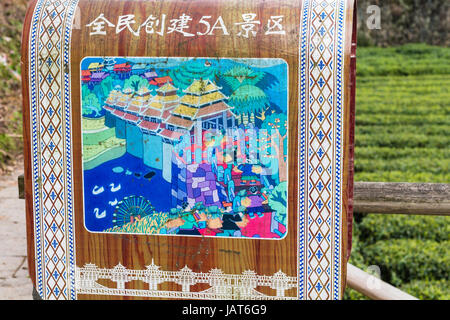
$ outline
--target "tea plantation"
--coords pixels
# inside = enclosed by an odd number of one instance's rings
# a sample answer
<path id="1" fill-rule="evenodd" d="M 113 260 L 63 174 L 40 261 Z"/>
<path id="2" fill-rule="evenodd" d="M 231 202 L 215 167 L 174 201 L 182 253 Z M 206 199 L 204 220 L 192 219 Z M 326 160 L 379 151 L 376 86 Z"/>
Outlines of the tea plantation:
<path id="1" fill-rule="evenodd" d="M 359 47 L 357 54 L 357 82 L 355 150 L 355 181 L 390 182 L 421 182 L 450 183 L 450 48 L 437 47 L 415 44 L 388 48 Z M 377 265 L 380 269 L 382 279 L 420 299 L 450 299 L 450 221 L 448 217 L 437 216 L 387 215 L 354 215 L 353 248 L 350 262 L 365 271 L 369 265 Z M 365 297 L 353 290 L 346 289 L 345 299 L 365 299 Z"/>

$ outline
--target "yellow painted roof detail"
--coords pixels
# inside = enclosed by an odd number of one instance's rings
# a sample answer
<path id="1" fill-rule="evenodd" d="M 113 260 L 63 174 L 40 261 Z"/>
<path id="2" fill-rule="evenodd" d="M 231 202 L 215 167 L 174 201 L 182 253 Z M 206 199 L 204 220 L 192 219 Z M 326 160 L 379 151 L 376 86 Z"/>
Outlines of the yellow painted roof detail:
<path id="1" fill-rule="evenodd" d="M 140 88 L 137 93 L 139 95 L 143 95 L 149 92 L 149 89 L 146 87 L 144 86 Z"/>
<path id="2" fill-rule="evenodd" d="M 161 103 L 156 101 L 152 101 L 149 106 L 153 108 L 159 109 L 163 109 L 164 105 Z"/>
<path id="3" fill-rule="evenodd" d="M 204 95 L 202 95 L 200 99 L 200 103 L 201 105 L 219 100 L 227 98 L 221 92 L 217 91 Z"/>
<path id="4" fill-rule="evenodd" d="M 226 99 L 226 96 L 221 93 L 222 92 L 217 91 L 215 92 L 209 93 L 204 95 L 198 96 L 187 94 L 186 95 L 182 97 L 181 102 L 185 104 L 191 105 L 198 106 L 214 102 L 220 100 Z"/>
<path id="5" fill-rule="evenodd" d="M 153 101 L 164 103 L 177 101 L 180 98 L 176 95 L 166 96 L 162 96 L 156 95 L 153 99 Z"/>
<path id="6" fill-rule="evenodd" d="M 166 84 L 156 90 L 158 92 L 169 92 L 179 90 L 176 87 L 171 84 L 172 83 L 167 82 Z"/>
<path id="7" fill-rule="evenodd" d="M 195 116 L 198 110 L 197 108 L 193 108 L 182 104 L 180 104 L 171 112 L 174 114 L 176 114 L 189 117 L 191 118 Z"/>
<path id="8" fill-rule="evenodd" d="M 208 79 L 209 80 L 196 80 L 183 92 L 195 94 L 200 94 L 212 91 L 215 91 L 221 89 L 218 87 Z"/>
<path id="9" fill-rule="evenodd" d="M 200 99 L 199 99 L 200 97 L 193 95 L 191 95 L 187 94 L 181 98 L 181 102 L 185 104 L 192 105 L 198 105 Z"/>
<path id="10" fill-rule="evenodd" d="M 88 69 L 92 70 L 90 69 L 96 69 L 104 67 L 104 65 L 99 63 L 91 63 L 88 68 Z"/>

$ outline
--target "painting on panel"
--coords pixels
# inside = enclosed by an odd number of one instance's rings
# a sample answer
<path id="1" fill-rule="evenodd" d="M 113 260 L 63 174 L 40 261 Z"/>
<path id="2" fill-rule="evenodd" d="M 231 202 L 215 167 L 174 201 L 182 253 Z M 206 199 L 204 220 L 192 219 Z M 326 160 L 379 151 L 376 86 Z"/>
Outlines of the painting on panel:
<path id="1" fill-rule="evenodd" d="M 287 233 L 288 143 L 288 67 L 283 59 L 184 58 L 86 57 L 81 64 L 84 224 L 88 231 L 98 233 L 119 233 L 174 236 L 195 236 L 276 239 L 283 239 Z"/>

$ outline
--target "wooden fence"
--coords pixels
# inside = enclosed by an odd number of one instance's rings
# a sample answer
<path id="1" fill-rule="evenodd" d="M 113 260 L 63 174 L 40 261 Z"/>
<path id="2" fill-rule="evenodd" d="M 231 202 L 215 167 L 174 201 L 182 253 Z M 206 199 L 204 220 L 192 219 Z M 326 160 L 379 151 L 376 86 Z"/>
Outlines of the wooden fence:
<path id="1" fill-rule="evenodd" d="M 368 182 L 357 182 L 354 186 L 354 200 L 353 207 L 355 213 L 380 214 L 435 215 L 450 216 L 450 184 L 418 183 L 390 183 Z M 410 300 L 416 298 L 398 289 L 368 273 L 348 263 L 347 276 L 347 286 L 357 291 L 374 300 Z"/>
<path id="2" fill-rule="evenodd" d="M 450 184 L 418 183 L 390 183 L 368 182 L 355 182 L 354 189 L 353 211 L 356 213 L 381 214 L 434 215 L 450 216 Z M 366 272 L 348 263 L 347 274 L 347 286 L 357 291 L 374 300 L 412 300 L 416 298 L 402 291 Z M 19 198 L 24 200 L 24 176 L 19 176 Z"/>

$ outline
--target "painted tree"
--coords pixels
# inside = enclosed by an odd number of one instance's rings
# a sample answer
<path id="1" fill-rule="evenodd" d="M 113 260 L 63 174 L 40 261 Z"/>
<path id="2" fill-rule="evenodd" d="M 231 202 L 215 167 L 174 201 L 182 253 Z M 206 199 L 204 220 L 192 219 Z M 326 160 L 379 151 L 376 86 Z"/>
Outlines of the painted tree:
<path id="1" fill-rule="evenodd" d="M 148 87 L 149 85 L 148 81 L 145 79 L 137 75 L 134 75 L 129 78 L 125 80 L 124 87 L 124 89 L 129 88 L 133 89 L 136 92 L 143 87 Z"/>
<path id="2" fill-rule="evenodd" d="M 86 91 L 84 96 L 83 94 L 82 105 L 82 116 L 98 117 L 101 115 L 102 107 L 96 94 L 87 92 Z"/>
<path id="3" fill-rule="evenodd" d="M 271 157 L 275 157 L 278 161 L 279 177 L 280 181 L 287 181 L 287 145 L 286 141 L 288 136 L 288 122 L 287 115 L 283 113 L 273 113 L 273 114 L 266 116 L 261 128 L 267 130 L 267 134 L 265 138 L 262 139 L 266 141 L 261 141 L 261 149 L 263 152 L 266 151 L 266 156 Z"/>
<path id="4" fill-rule="evenodd" d="M 248 122 L 255 123 L 255 119 L 254 117 L 255 113 L 260 112 L 266 109 L 270 106 L 269 100 L 266 94 L 261 89 L 256 86 L 250 85 L 244 85 L 235 90 L 228 100 L 229 105 L 235 108 L 234 110 L 239 116 L 240 121 L 245 124 Z"/>
<path id="5" fill-rule="evenodd" d="M 271 208 L 276 212 L 276 216 L 278 221 L 286 226 L 287 210 L 287 182 L 282 182 L 273 189 L 268 198 L 268 203 Z"/>
<path id="6" fill-rule="evenodd" d="M 97 96 L 100 104 L 104 104 L 105 101 L 113 89 L 114 83 L 115 80 L 110 76 L 107 77 L 107 78 L 102 81 L 98 84 L 96 84 L 92 90 L 92 93 L 95 93 Z"/>
<path id="7" fill-rule="evenodd" d="M 255 113 L 264 112 L 270 107 L 270 102 L 268 97 L 264 90 L 274 85 L 278 80 L 272 74 L 262 71 L 257 71 L 247 66 L 240 65 L 236 65 L 224 73 L 219 75 L 220 85 L 224 87 L 224 93 L 230 92 L 228 102 L 230 106 L 235 107 L 234 112 L 239 115 L 239 122 L 243 122 L 245 124 L 248 122 L 255 123 Z"/>
<path id="8" fill-rule="evenodd" d="M 212 62 L 207 61 L 203 59 L 192 59 L 194 60 L 189 60 L 183 63 L 178 67 L 169 71 L 169 75 L 172 79 L 175 87 L 180 88 L 180 90 L 185 89 L 191 85 L 194 80 L 208 80 L 215 81 L 216 69 Z"/>

